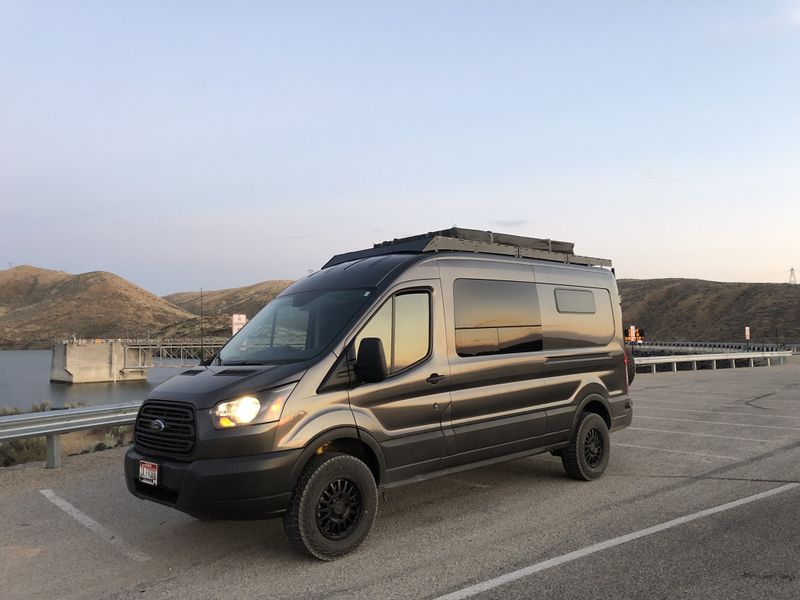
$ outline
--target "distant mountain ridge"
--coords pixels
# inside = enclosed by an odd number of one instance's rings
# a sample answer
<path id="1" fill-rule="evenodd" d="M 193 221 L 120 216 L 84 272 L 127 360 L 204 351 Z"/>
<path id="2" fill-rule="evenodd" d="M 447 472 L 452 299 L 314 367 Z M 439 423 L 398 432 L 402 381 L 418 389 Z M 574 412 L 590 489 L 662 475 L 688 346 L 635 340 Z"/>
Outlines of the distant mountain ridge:
<path id="1" fill-rule="evenodd" d="M 201 329 L 199 291 L 173 293 L 161 298 L 111 273 L 97 271 L 77 275 L 29 266 L 20 266 L 0 272 L 0 348 L 49 348 L 56 340 L 73 336 L 91 338 L 139 336 L 164 337 L 198 337 Z M 623 325 L 635 324 L 645 331 L 648 340 L 743 341 L 745 325 L 750 325 L 753 342 L 800 341 L 800 285 L 753 283 L 729 283 L 687 279 L 662 279 L 638 280 L 620 279 L 618 283 L 622 299 Z M 272 280 L 237 288 L 203 291 L 203 334 L 209 336 L 230 336 L 230 314 L 243 313 L 251 318 L 292 282 L 287 280 Z"/>
<path id="2" fill-rule="evenodd" d="M 203 314 L 211 314 L 218 313 L 231 315 L 239 313 L 246 314 L 248 318 L 252 318 L 258 311 L 293 282 L 289 280 L 270 280 L 242 287 L 217 290 L 204 290 L 203 295 Z M 170 294 L 162 298 L 183 309 L 196 315 L 200 315 L 200 291 L 190 291 Z"/>
<path id="3" fill-rule="evenodd" d="M 204 290 L 202 300 L 203 308 L 202 331 L 204 335 L 229 337 L 231 333 L 231 314 L 245 314 L 249 320 L 276 296 L 293 282 L 289 280 L 269 280 L 255 284 L 236 288 L 216 290 Z M 194 315 L 192 319 L 166 327 L 157 334 L 163 337 L 199 337 L 201 332 L 200 313 L 200 291 L 194 291 L 172 293 L 162 298 Z"/>
<path id="4" fill-rule="evenodd" d="M 753 342 L 800 342 L 800 285 L 767 283 L 734 283 L 687 279 L 660 279 L 640 280 L 620 279 L 618 285 L 622 301 L 624 326 L 635 325 L 644 330 L 647 339 L 661 341 L 709 341 L 732 342 L 744 341 L 744 327 L 749 325 Z"/>
<path id="5" fill-rule="evenodd" d="M 26 265 L 0 271 L 0 348 L 50 348 L 56 340 L 73 336 L 91 338 L 146 336 L 171 324 L 191 319 L 192 314 L 112 273 L 97 271 L 75 275 Z"/>

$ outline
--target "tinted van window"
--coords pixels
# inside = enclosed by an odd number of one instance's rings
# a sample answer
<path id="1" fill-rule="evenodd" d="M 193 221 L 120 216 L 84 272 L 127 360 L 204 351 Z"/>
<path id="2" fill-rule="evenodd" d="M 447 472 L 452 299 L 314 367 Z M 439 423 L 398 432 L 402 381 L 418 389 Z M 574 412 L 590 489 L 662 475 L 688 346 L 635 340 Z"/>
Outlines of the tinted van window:
<path id="1" fill-rule="evenodd" d="M 546 284 L 537 284 L 540 300 L 540 308 L 542 313 L 544 346 L 545 350 L 555 350 L 585 348 L 604 346 L 612 340 L 615 328 L 611 299 L 608 290 L 602 289 L 571 288 Z"/>
<path id="2" fill-rule="evenodd" d="M 556 304 L 558 312 L 563 313 L 593 314 L 597 311 L 593 292 L 589 290 L 579 290 L 561 289 L 557 288 L 555 291 Z"/>
<path id="3" fill-rule="evenodd" d="M 430 307 L 429 294 L 423 291 L 398 294 L 387 300 L 357 336 L 355 342 L 356 352 L 358 350 L 361 340 L 368 337 L 376 337 L 382 339 L 387 365 L 387 369 L 390 374 L 395 373 L 419 361 L 428 355 L 430 346 Z"/>
<path id="4" fill-rule="evenodd" d="M 541 321 L 536 287 L 533 283 L 471 279 L 457 279 L 454 283 L 454 300 L 456 335 L 456 349 L 458 354 L 465 357 L 482 355 L 525 352 L 542 350 Z"/>

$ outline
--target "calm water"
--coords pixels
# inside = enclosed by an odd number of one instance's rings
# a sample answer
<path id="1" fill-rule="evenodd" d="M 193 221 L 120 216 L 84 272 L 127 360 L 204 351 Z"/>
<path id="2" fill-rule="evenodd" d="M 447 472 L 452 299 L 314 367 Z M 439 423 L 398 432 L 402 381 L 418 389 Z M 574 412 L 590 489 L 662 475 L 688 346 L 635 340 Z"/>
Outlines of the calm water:
<path id="1" fill-rule="evenodd" d="M 165 368 L 149 368 L 147 381 L 118 383 L 64 384 L 49 384 L 51 350 L 27 350 L 25 351 L 0 351 L 0 407 L 12 407 L 28 412 L 34 403 L 48 402 L 55 407 L 62 407 L 66 404 L 76 404 L 95 405 L 122 402 L 145 398 L 151 389 L 162 382 L 181 372 L 181 369 Z"/>

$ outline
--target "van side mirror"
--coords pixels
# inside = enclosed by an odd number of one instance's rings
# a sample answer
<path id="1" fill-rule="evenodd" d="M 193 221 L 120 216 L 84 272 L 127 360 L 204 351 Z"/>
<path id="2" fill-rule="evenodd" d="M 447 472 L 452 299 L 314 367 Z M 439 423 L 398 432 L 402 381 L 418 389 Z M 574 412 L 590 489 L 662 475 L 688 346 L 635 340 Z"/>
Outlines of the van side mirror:
<path id="1" fill-rule="evenodd" d="M 388 370 L 386 365 L 385 354 L 381 338 L 365 338 L 361 340 L 358 350 L 355 368 L 356 373 L 363 382 L 372 383 L 383 381 L 388 375 Z"/>

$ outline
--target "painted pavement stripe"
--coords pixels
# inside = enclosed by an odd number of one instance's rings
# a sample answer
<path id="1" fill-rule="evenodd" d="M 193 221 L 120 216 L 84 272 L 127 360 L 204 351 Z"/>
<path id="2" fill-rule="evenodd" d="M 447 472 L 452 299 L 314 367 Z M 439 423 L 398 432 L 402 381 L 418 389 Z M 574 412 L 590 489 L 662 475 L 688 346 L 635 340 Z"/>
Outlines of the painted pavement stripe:
<path id="1" fill-rule="evenodd" d="M 647 528 L 601 542 L 500 576 L 456 591 L 439 597 L 435 600 L 462 600 L 554 567 L 639 539 L 646 537 L 701 518 L 726 511 L 772 496 L 786 492 L 800 487 L 800 483 L 791 483 L 767 491 L 687 515 Z"/>
<path id="2" fill-rule="evenodd" d="M 122 553 L 132 560 L 139 562 L 144 562 L 150 560 L 150 556 L 131 547 L 124 540 L 65 500 L 61 498 L 50 489 L 44 489 L 39 492 L 51 502 L 81 524 L 115 547 Z"/>

